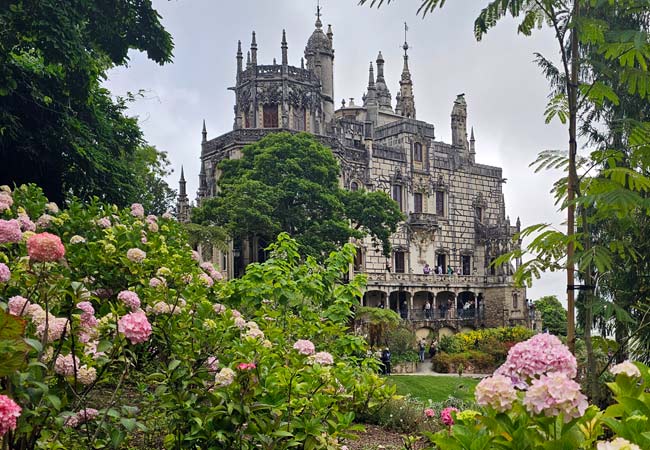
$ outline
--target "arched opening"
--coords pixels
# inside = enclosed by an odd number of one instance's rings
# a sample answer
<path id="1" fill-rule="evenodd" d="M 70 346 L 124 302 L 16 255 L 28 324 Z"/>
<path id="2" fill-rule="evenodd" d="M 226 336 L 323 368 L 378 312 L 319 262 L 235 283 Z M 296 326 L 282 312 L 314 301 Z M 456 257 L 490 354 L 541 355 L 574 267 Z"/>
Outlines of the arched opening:
<path id="1" fill-rule="evenodd" d="M 386 301 L 387 295 L 385 292 L 377 290 L 371 290 L 373 291 L 368 291 L 364 294 L 362 306 L 372 307 L 385 308 L 386 306 Z"/>
<path id="2" fill-rule="evenodd" d="M 471 319 L 476 317 L 476 298 L 474 293 L 469 291 L 464 291 L 459 293 L 457 300 L 457 305 L 458 317 L 461 318 Z"/>
<path id="3" fill-rule="evenodd" d="M 436 303 L 438 311 L 439 317 L 444 319 L 445 318 L 450 319 L 456 317 L 455 312 L 455 296 L 453 292 L 449 291 L 444 291 L 437 294 L 436 299 Z"/>
<path id="4" fill-rule="evenodd" d="M 435 298 L 433 293 L 425 291 L 417 291 L 413 297 L 413 311 L 411 311 L 411 319 L 418 320 L 430 320 L 436 318 L 435 309 Z"/>
<path id="5" fill-rule="evenodd" d="M 430 341 L 434 338 L 435 334 L 434 330 L 428 327 L 421 327 L 417 329 L 415 333 L 416 337 L 416 341 L 419 341 L 423 339 L 429 342 Z"/>
<path id="6" fill-rule="evenodd" d="M 390 309 L 398 313 L 402 319 L 409 319 L 409 306 L 410 294 L 405 291 L 395 291 L 390 293 L 389 299 Z"/>
<path id="7" fill-rule="evenodd" d="M 453 328 L 449 327 L 442 327 L 438 332 L 438 338 L 440 339 L 443 337 L 448 336 L 452 336 L 455 334 L 455 330 Z"/>

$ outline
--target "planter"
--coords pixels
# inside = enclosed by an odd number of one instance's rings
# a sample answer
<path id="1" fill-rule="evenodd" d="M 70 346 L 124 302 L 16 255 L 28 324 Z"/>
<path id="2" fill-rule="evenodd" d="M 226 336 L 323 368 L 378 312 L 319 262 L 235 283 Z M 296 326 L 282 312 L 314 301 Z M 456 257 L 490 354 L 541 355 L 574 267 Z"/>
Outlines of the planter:
<path id="1" fill-rule="evenodd" d="M 399 364 L 398 364 L 391 368 L 391 372 L 394 374 L 415 373 L 417 370 L 417 363 L 415 362 L 404 362 Z"/>

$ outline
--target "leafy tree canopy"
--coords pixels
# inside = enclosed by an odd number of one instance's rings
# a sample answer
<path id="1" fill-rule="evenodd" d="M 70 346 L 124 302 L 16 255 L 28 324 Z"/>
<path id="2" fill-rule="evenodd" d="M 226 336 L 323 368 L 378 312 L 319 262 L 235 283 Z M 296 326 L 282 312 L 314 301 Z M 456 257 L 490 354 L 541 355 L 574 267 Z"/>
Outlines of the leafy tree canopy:
<path id="1" fill-rule="evenodd" d="M 544 330 L 552 334 L 566 336 L 567 332 L 567 311 L 557 298 L 556 296 L 545 296 L 534 301 L 535 308 L 541 313 Z"/>
<path id="2" fill-rule="evenodd" d="M 164 178 L 171 174 L 170 165 L 166 152 L 158 150 L 153 146 L 147 145 L 142 145 L 135 150 L 132 160 L 132 169 L 135 175 L 133 179 L 134 189 L 133 202 L 141 203 L 144 207 L 145 211 L 152 214 L 160 215 L 167 211 L 171 211 L 175 207 L 176 191 L 170 188 Z"/>
<path id="3" fill-rule="evenodd" d="M 319 257 L 325 255 L 339 247 L 351 238 L 360 238 L 368 234 L 378 241 L 386 255 L 390 252 L 389 236 L 396 230 L 397 223 L 404 218 L 397 204 L 384 192 L 346 191 L 339 187 L 339 167 L 331 151 L 307 133 L 293 134 L 284 132 L 271 134 L 254 144 L 245 147 L 241 158 L 222 161 L 219 166 L 221 173 L 218 183 L 219 195 L 204 202 L 202 206 L 193 211 L 193 221 L 203 225 L 216 225 L 225 227 L 233 238 L 250 238 L 255 236 L 270 242 L 281 232 L 286 232 L 296 239 L 304 253 Z"/>
<path id="4" fill-rule="evenodd" d="M 42 186 L 50 199 L 59 202 L 71 194 L 86 199 L 96 196 L 108 201 L 123 204 L 133 200 L 139 186 L 133 182 L 134 174 L 133 155 L 144 142 L 136 119 L 125 116 L 126 99 L 112 99 L 109 91 L 101 86 L 107 70 L 128 62 L 128 51 L 132 49 L 146 52 L 149 58 L 161 64 L 171 61 L 173 44 L 150 0 L 73 0 L 64 2 L 53 0 L 10 0 L 0 3 L 0 160 L 0 180 L 4 184 L 35 182 Z"/>

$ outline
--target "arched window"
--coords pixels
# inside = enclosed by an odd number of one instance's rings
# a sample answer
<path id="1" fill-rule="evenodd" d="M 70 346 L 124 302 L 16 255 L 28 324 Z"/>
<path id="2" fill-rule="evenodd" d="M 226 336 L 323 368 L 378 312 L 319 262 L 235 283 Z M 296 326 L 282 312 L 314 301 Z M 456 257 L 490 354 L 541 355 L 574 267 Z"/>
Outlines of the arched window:
<path id="1" fill-rule="evenodd" d="M 263 128 L 278 128 L 278 104 L 268 104 L 263 106 Z"/>
<path id="2" fill-rule="evenodd" d="M 417 141 L 414 145 L 414 161 L 421 162 L 422 162 L 423 158 L 422 151 L 422 144 L 418 142 Z"/>
<path id="3" fill-rule="evenodd" d="M 357 191 L 359 188 L 359 186 L 357 182 L 356 181 L 352 181 L 350 185 L 350 190 L 353 191 Z"/>

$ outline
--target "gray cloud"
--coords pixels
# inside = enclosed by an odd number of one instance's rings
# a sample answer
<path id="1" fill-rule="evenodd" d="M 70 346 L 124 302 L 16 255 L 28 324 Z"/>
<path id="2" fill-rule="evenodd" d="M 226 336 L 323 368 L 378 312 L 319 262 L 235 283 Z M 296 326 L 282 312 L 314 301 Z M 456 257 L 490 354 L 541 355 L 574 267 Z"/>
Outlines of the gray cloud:
<path id="1" fill-rule="evenodd" d="M 408 21 L 409 61 L 413 78 L 418 118 L 434 123 L 438 140 L 450 141 L 450 113 L 455 95 L 464 91 L 468 102 L 468 122 L 476 131 L 477 162 L 503 167 L 508 182 L 504 186 L 507 209 L 513 223 L 519 215 L 523 225 L 544 222 L 563 223 L 548 191 L 559 173 L 534 174 L 528 165 L 542 149 L 566 148 L 567 132 L 560 124 L 545 125 L 543 115 L 549 86 L 532 61 L 536 51 L 551 57 L 557 55 L 557 46 L 548 30 L 536 31 L 532 37 L 517 36 L 515 21 L 506 19 L 479 42 L 473 37 L 473 21 L 484 2 L 452 1 L 424 19 L 414 16 L 418 2 L 399 0 L 378 10 L 357 6 L 356 0 L 323 0 L 323 22 L 333 26 L 335 55 L 335 95 L 338 99 L 354 97 L 359 101 L 367 83 L 367 67 L 381 49 L 386 61 L 386 79 L 394 99 L 402 66 L 403 23 Z M 175 187 L 182 163 L 185 169 L 189 193 L 193 196 L 198 183 L 201 122 L 206 119 L 209 139 L 232 129 L 234 95 L 225 89 L 234 84 L 237 40 L 241 38 L 244 51 L 249 47 L 251 30 L 257 31 L 260 63 L 271 63 L 274 57 L 280 60 L 281 29 L 287 30 L 290 64 L 299 65 L 306 41 L 314 28 L 315 0 L 242 0 L 235 2 L 209 0 L 153 1 L 175 41 L 174 64 L 161 67 L 149 61 L 142 54 L 132 53 L 129 67 L 112 70 L 106 84 L 116 95 L 146 89 L 146 96 L 131 106 L 130 113 L 139 116 L 148 141 L 168 153 L 176 171 L 170 180 Z M 537 281 L 527 295 L 531 298 L 553 294 L 564 299 L 563 274 L 550 274 Z"/>

